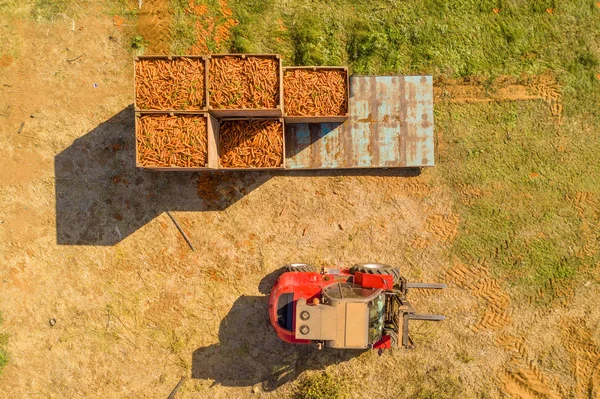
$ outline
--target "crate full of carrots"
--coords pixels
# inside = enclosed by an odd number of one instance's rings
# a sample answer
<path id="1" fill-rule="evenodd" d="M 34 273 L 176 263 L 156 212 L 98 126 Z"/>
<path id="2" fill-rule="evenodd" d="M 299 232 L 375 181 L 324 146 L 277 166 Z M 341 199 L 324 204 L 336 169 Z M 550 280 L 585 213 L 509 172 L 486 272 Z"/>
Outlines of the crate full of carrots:
<path id="1" fill-rule="evenodd" d="M 348 71 L 346 67 L 285 67 L 283 73 L 285 120 L 288 123 L 344 122 L 348 117 L 348 106 L 349 96 Z"/>
<path id="2" fill-rule="evenodd" d="M 284 123 L 282 118 L 276 119 L 225 119 L 221 120 L 218 136 L 219 164 L 220 169 L 264 169 L 283 168 L 285 151 L 284 144 Z"/>
<path id="3" fill-rule="evenodd" d="M 283 112 L 283 101 L 282 70 L 281 57 L 277 55 L 247 54 L 217 54 L 208 56 L 208 110 L 217 117 L 281 117 Z"/>
<path id="4" fill-rule="evenodd" d="M 207 111 L 207 57 L 203 56 L 145 56 L 136 58 L 134 64 L 135 106 L 135 111 Z"/>
<path id="5" fill-rule="evenodd" d="M 215 118 L 206 113 L 138 113 L 135 119 L 136 141 L 136 166 L 144 168 L 162 170 L 203 170 L 207 168 L 217 168 L 218 161 L 216 157 L 216 144 L 215 135 L 218 129 L 218 124 Z"/>

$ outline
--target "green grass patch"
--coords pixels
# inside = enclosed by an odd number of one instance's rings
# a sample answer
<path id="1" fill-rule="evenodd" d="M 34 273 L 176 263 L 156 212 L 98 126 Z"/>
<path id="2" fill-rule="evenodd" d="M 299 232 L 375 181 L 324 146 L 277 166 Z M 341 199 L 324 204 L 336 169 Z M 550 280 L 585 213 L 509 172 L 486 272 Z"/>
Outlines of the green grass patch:
<path id="1" fill-rule="evenodd" d="M 8 344 L 8 334 L 2 333 L 0 333 L 0 375 L 9 361 L 8 351 L 7 353 L 6 347 Z M 3 321 L 2 314 L 1 312 L 0 314 L 0 325 L 1 327 Z"/>
<path id="2" fill-rule="evenodd" d="M 465 388 L 459 380 L 451 374 L 454 372 L 449 367 L 443 366 L 429 366 L 419 362 L 410 364 L 412 372 L 408 381 L 397 385 L 396 391 L 392 397 L 412 399 L 446 399 L 468 397 Z M 487 392 L 479 392 L 476 397 L 483 398 L 487 397 Z"/>
<path id="3" fill-rule="evenodd" d="M 137 6 L 133 6 L 131 1 L 127 0 L 110 0 L 106 2 L 106 7 L 107 13 L 111 16 L 119 16 L 130 22 L 136 21 L 139 13 Z"/>
<path id="4" fill-rule="evenodd" d="M 266 2 L 237 0 L 230 3 L 234 11 L 234 17 L 240 21 L 230 45 L 232 49 L 256 52 L 281 52 L 289 63 L 300 65 L 326 65 L 347 64 L 357 73 L 383 74 L 387 73 L 418 74 L 427 73 L 452 77 L 480 76 L 493 77 L 502 74 L 519 75 L 523 73 L 538 74 L 550 69 L 554 70 L 571 85 L 579 87 L 590 83 L 598 66 L 598 49 L 596 45 L 600 30 L 600 10 L 591 2 L 581 0 L 557 4 L 552 1 L 540 1 L 532 2 L 493 0 L 480 1 L 466 0 L 451 3 L 439 0 L 423 0 L 399 3 L 392 0 L 379 2 L 340 0 L 330 0 L 316 3 L 308 0 L 280 4 L 271 0 Z M 287 30 L 283 36 L 275 21 L 285 22 Z M 546 8 L 553 8 L 553 14 L 546 13 Z M 497 14 L 493 12 L 494 7 L 501 11 Z"/>
<path id="5" fill-rule="evenodd" d="M 324 372 L 309 375 L 304 377 L 297 383 L 293 396 L 294 399 L 341 399 L 347 396 L 343 392 L 343 388 L 341 382 L 332 375 Z"/>
<path id="6" fill-rule="evenodd" d="M 56 20 L 60 15 L 65 13 L 69 5 L 71 0 L 36 0 L 34 5 L 32 9 L 32 17 L 37 21 L 47 21 L 52 22 Z"/>
<path id="7" fill-rule="evenodd" d="M 453 247 L 454 254 L 465 261 L 484 259 L 491 265 L 494 272 L 506 278 L 525 294 L 530 295 L 540 289 L 547 289 L 549 279 L 572 280 L 583 267 L 590 268 L 600 260 L 598 254 L 587 256 L 583 251 L 586 240 L 582 217 L 573 199 L 582 191 L 600 194 L 600 190 L 595 182 L 600 171 L 599 163 L 593 160 L 600 141 L 598 133 L 591 129 L 584 136 L 578 130 L 579 120 L 569 118 L 561 128 L 550 114 L 549 105 L 541 102 L 518 102 L 477 105 L 437 104 L 436 109 L 436 124 L 442 132 L 436 173 L 440 184 L 448 184 L 455 196 L 458 211 L 462 218 L 460 230 Z M 460 193 L 466 188 L 480 192 L 481 196 L 465 202 Z M 595 119 L 592 126 L 600 126 L 600 120 Z"/>
<path id="8" fill-rule="evenodd" d="M 462 390 L 461 386 L 454 378 L 448 377 L 442 377 L 435 381 L 432 387 L 420 387 L 411 395 L 407 397 L 410 399 L 452 399 L 461 396 Z"/>

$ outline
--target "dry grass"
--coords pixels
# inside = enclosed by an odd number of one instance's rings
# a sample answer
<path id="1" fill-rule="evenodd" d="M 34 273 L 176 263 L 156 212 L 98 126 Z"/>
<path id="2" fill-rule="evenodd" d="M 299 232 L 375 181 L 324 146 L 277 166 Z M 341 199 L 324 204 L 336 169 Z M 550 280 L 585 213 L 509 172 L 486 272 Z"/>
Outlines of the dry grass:
<path id="1" fill-rule="evenodd" d="M 8 398 L 22 398 L 34 392 L 46 397 L 166 397 L 184 374 L 192 377 L 179 392 L 181 397 L 292 397 L 299 383 L 325 371 L 348 398 L 485 398 L 511 392 L 513 396 L 531 394 L 533 388 L 538 396 L 583 397 L 597 394 L 598 384 L 594 367 L 599 339 L 595 305 L 599 281 L 596 244 L 598 194 L 593 173 L 598 165 L 585 146 L 594 138 L 594 116 L 575 114 L 573 95 L 565 101 L 563 128 L 556 127 L 549 105 L 539 101 L 523 104 L 436 105 L 438 149 L 441 156 L 437 168 L 411 178 L 395 172 L 272 175 L 272 174 L 228 174 L 209 179 L 192 174 L 149 174 L 133 168 L 133 101 L 129 40 L 111 18 L 78 17 L 74 33 L 70 21 L 36 22 L 31 17 L 31 6 L 11 1 L 0 13 L 7 25 L 0 32 L 14 33 L 0 47 L 12 60 L 0 65 L 0 147 L 5 160 L 0 174 L 0 307 L 4 320 L 1 331 L 10 336 L 6 346 L 10 361 L 0 377 L 0 385 Z M 417 350 L 376 353 L 317 352 L 311 348 L 282 344 L 274 335 L 266 318 L 266 294 L 280 265 L 294 260 L 335 267 L 372 260 L 400 266 L 407 278 L 449 282 L 450 288 L 440 295 L 414 294 L 414 303 L 419 310 L 444 313 L 449 319 L 439 324 L 414 323 Z M 530 259 L 544 260 L 541 231 L 555 244 L 553 253 L 572 255 L 562 241 L 573 243 L 573 256 L 565 264 L 578 272 L 569 279 L 561 279 L 551 273 L 555 270 L 553 261 L 537 269 L 526 265 L 512 271 L 505 262 L 523 249 Z M 529 222 L 519 225 L 511 237 L 513 247 L 498 245 L 497 234 L 508 231 L 502 207 Z M 191 252 L 164 212 L 170 209 L 190 236 L 197 252 Z M 450 278 L 450 269 L 463 264 L 477 278 L 468 281 Z M 498 307 L 511 313 L 502 323 L 482 323 Z M 556 209 L 558 217 L 538 218 L 527 206 Z M 504 162 L 507 154 L 520 154 L 528 170 Z M 89 3 L 100 16 L 105 8 L 100 3 Z M 535 140 L 552 134 L 553 140 Z"/>

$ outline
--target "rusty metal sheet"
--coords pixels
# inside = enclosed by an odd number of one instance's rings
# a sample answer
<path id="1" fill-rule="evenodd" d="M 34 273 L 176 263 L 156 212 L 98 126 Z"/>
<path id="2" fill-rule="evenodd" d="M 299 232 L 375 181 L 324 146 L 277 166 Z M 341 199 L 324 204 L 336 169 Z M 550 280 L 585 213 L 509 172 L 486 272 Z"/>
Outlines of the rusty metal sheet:
<path id="1" fill-rule="evenodd" d="M 286 155 L 286 168 L 291 169 L 366 168 L 419 167 L 434 166 L 434 152 L 433 85 L 431 76 L 350 76 L 349 119 L 342 123 L 286 124 L 285 129 Z"/>

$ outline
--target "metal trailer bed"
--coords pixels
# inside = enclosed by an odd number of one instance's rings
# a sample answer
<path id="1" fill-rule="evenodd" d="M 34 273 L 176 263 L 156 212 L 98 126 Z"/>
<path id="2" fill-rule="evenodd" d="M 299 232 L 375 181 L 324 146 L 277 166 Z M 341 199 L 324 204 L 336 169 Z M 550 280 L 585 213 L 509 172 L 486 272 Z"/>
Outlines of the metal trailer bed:
<path id="1" fill-rule="evenodd" d="M 348 116 L 344 122 L 316 122 L 323 117 L 313 117 L 316 123 L 297 123 L 284 117 L 283 143 L 284 163 L 276 168 L 249 167 L 243 168 L 224 168 L 219 163 L 219 126 L 221 121 L 218 116 L 211 115 L 210 120 L 208 157 L 209 161 L 206 167 L 171 167 L 141 166 L 136 154 L 136 166 L 152 170 L 169 171 L 222 171 L 235 170 L 256 171 L 272 169 L 297 170 L 382 168 L 417 168 L 434 166 L 433 80 L 431 76 L 349 76 Z M 136 136 L 137 132 L 137 117 L 146 114 L 164 114 L 170 111 L 136 110 Z M 207 115 L 206 111 L 171 111 L 174 114 L 200 114 Z M 257 119 L 257 117 L 247 116 L 239 120 Z"/>
<path id="2" fill-rule="evenodd" d="M 319 123 L 285 124 L 285 155 L 284 168 L 293 170 L 348 168 L 416 168 L 434 166 L 434 151 L 433 82 L 431 76 L 350 76 L 349 118 L 343 123 Z"/>

